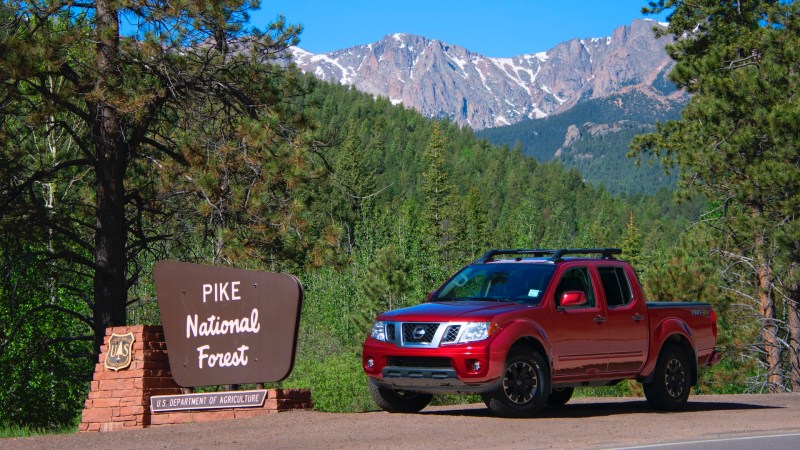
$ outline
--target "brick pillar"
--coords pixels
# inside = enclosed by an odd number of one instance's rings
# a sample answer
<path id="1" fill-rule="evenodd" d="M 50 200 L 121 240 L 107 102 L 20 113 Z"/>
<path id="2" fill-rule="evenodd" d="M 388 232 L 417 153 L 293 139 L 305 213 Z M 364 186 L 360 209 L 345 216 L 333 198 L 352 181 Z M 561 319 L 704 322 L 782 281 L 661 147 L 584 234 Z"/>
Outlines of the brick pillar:
<path id="1" fill-rule="evenodd" d="M 151 423 L 150 397 L 154 395 L 169 395 L 180 394 L 181 390 L 171 376 L 162 326 L 137 325 L 125 327 L 109 327 L 106 332 L 105 343 L 101 348 L 100 362 L 96 366 L 89 396 L 85 404 L 79 431 L 109 431 L 149 427 Z M 132 360 L 128 368 L 117 371 L 107 369 L 104 365 L 109 339 L 112 333 L 120 334 L 133 333 Z"/>
<path id="2" fill-rule="evenodd" d="M 89 396 L 85 404 L 79 431 L 111 431 L 188 423 L 252 417 L 267 414 L 299 409 L 310 409 L 314 406 L 308 389 L 268 389 L 264 406 L 249 408 L 227 408 L 211 410 L 177 411 L 166 413 L 152 413 L 150 409 L 150 397 L 157 395 L 178 395 L 183 391 L 174 381 L 171 374 L 162 326 L 137 325 L 125 327 L 111 327 L 107 329 L 104 344 L 101 348 L 100 362 L 96 366 Z M 121 334 L 133 333 L 132 360 L 128 368 L 117 371 L 107 369 L 104 364 L 108 348 L 108 343 L 112 333 Z"/>

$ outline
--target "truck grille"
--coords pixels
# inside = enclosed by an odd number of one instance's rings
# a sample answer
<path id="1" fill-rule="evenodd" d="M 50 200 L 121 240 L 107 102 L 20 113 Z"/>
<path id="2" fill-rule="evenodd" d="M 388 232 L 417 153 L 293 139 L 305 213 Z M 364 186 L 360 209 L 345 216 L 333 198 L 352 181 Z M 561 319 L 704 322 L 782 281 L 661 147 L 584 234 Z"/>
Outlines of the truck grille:
<path id="1" fill-rule="evenodd" d="M 384 330 L 385 334 L 386 342 L 393 343 L 399 347 L 432 348 L 436 348 L 444 344 L 456 344 L 464 328 L 468 322 L 402 322 L 386 321 Z"/>
<path id="2" fill-rule="evenodd" d="M 430 344 L 438 328 L 439 324 L 437 323 L 402 323 L 403 342 L 407 343 Z"/>
<path id="3" fill-rule="evenodd" d="M 396 338 L 395 333 L 395 324 L 393 323 L 388 323 L 386 326 L 386 330 L 387 340 L 390 342 L 394 342 Z"/>
<path id="4" fill-rule="evenodd" d="M 442 342 L 446 343 L 455 342 L 458 336 L 460 329 L 461 325 L 450 325 L 446 330 L 442 339 Z"/>

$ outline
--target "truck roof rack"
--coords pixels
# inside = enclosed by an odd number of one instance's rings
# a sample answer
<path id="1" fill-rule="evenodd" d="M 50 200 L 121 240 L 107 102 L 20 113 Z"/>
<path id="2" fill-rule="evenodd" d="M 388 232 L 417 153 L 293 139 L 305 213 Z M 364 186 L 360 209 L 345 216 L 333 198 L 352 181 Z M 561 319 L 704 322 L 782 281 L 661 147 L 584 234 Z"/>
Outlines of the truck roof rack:
<path id="1" fill-rule="evenodd" d="M 614 255 L 622 254 L 622 250 L 618 248 L 582 248 L 579 249 L 492 249 L 483 254 L 476 262 L 487 262 L 497 255 L 523 255 L 537 257 L 548 257 L 547 259 L 554 262 L 563 259 L 564 256 L 574 254 L 599 254 L 604 259 L 614 259 Z"/>

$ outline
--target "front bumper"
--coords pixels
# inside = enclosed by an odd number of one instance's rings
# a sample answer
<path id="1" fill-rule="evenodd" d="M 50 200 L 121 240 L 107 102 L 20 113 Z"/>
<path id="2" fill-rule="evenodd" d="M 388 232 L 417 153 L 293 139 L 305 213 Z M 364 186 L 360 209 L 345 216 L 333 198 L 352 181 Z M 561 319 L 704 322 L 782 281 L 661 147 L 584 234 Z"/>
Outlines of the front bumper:
<path id="1" fill-rule="evenodd" d="M 362 365 L 365 372 L 378 386 L 389 388 L 434 393 L 481 393 L 495 389 L 505 362 L 503 352 L 492 353 L 490 339 L 480 343 L 445 345 L 434 348 L 423 348 L 403 347 L 369 338 L 366 339 L 362 355 Z"/>
<path id="2" fill-rule="evenodd" d="M 499 386 L 500 378 L 479 383 L 465 383 L 458 379 L 453 370 L 446 374 L 439 369 L 428 369 L 424 370 L 405 368 L 400 368 L 388 366 L 383 371 L 383 379 L 371 378 L 372 382 L 381 387 L 385 388 L 435 394 L 482 394 L 496 390 Z"/>

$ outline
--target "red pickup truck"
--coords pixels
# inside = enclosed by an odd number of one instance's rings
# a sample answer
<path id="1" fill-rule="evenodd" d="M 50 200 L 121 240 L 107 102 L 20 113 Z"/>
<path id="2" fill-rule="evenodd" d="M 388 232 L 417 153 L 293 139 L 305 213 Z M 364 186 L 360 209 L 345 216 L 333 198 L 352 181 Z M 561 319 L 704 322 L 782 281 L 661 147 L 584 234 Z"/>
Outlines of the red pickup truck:
<path id="1" fill-rule="evenodd" d="M 649 405 L 660 410 L 678 410 L 686 404 L 691 386 L 697 383 L 698 369 L 719 362 L 720 354 L 715 348 L 717 332 L 716 315 L 708 303 L 672 302 L 646 302 L 635 272 L 627 262 L 615 259 L 620 249 L 490 250 L 475 262 L 463 268 L 429 296 L 426 303 L 380 314 L 363 346 L 362 360 L 374 401 L 388 412 L 416 412 L 428 405 L 435 393 L 480 394 L 490 410 L 498 416 L 521 417 L 534 415 L 545 406 L 565 405 L 576 387 L 612 385 L 628 378 L 641 381 Z"/>

